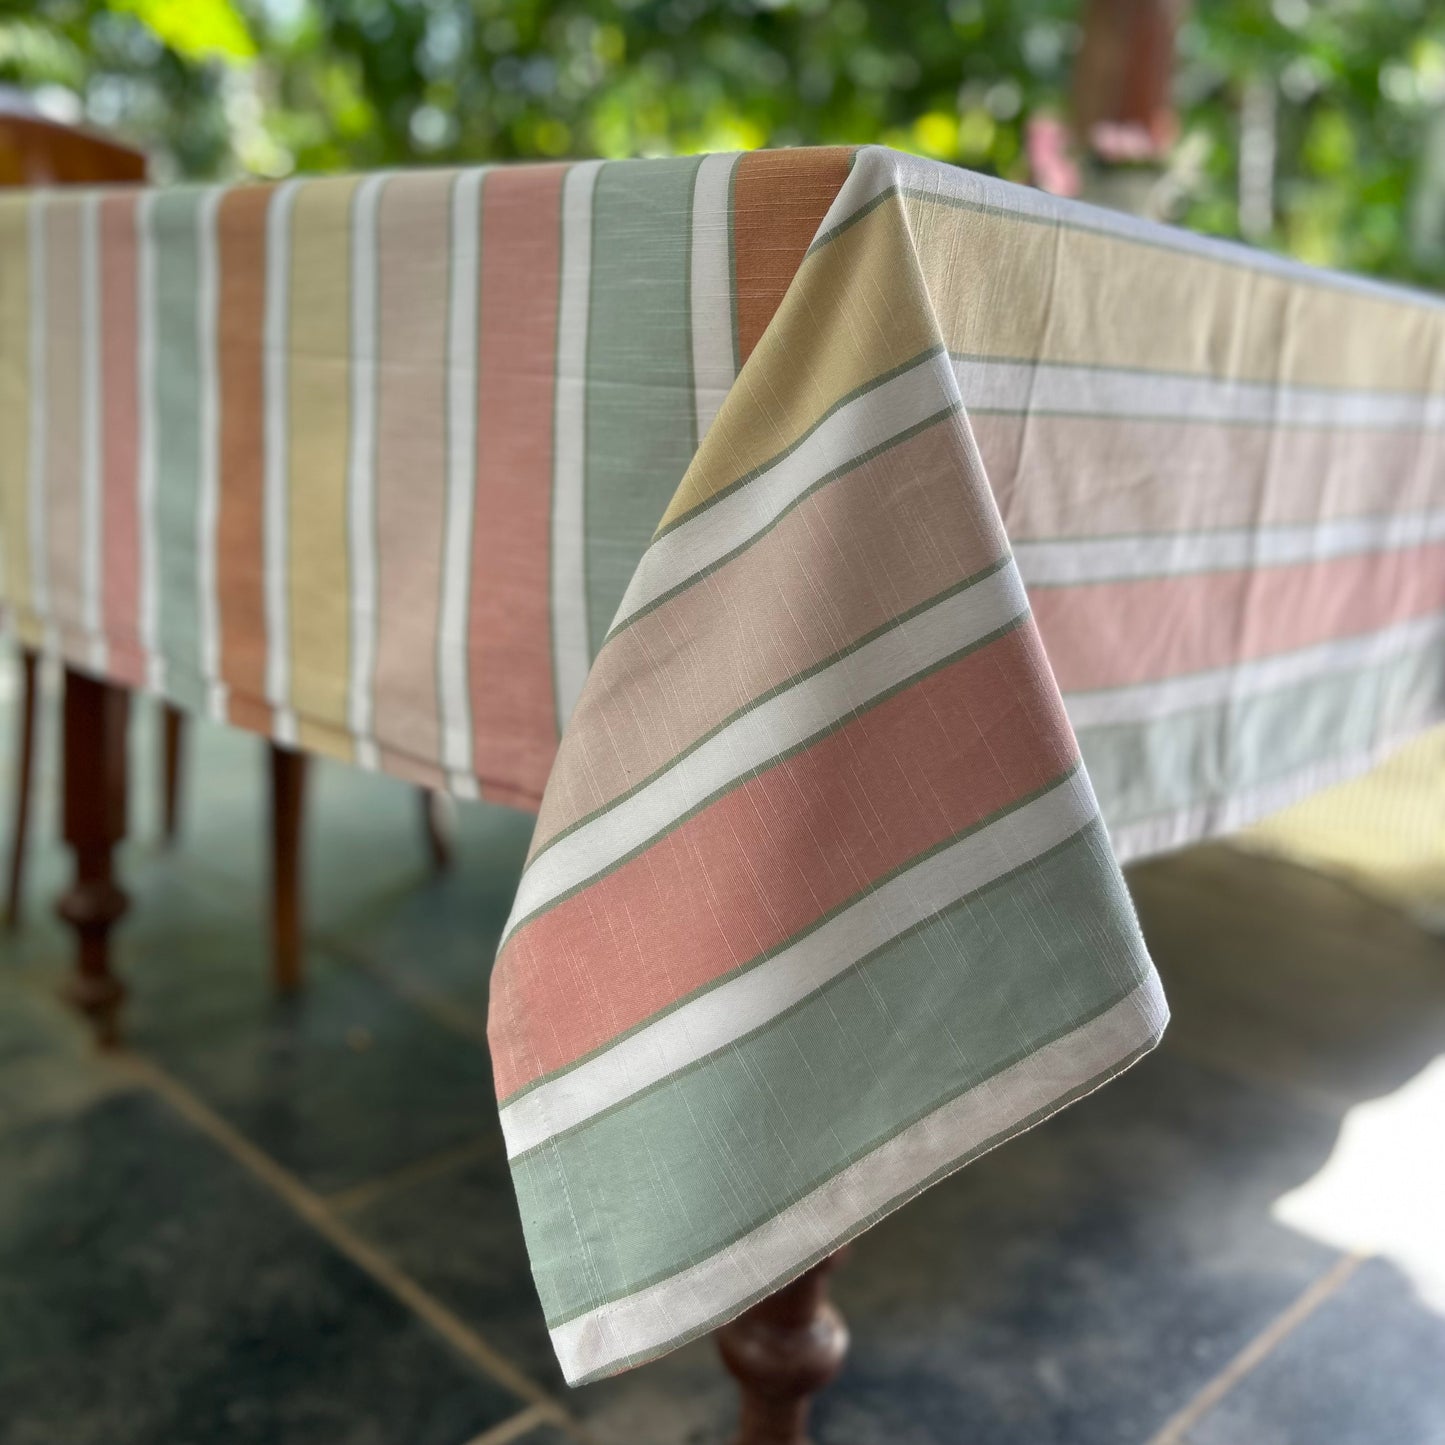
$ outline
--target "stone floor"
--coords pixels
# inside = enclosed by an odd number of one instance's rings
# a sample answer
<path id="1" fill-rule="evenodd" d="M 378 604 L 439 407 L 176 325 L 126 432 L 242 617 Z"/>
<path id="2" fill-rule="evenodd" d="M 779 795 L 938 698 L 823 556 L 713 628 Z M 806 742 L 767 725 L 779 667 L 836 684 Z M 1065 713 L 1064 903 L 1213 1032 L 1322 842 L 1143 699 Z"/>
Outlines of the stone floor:
<path id="1" fill-rule="evenodd" d="M 408 788 L 340 768 L 320 767 L 308 821 L 309 987 L 298 1003 L 273 1001 L 263 963 L 262 749 L 254 739 L 205 727 L 193 732 L 183 846 L 168 855 L 155 845 L 152 710 L 138 706 L 133 833 L 122 860 L 135 909 L 119 934 L 119 964 L 131 987 L 125 1052 L 98 1058 L 54 994 L 67 965 L 66 939 L 47 909 L 65 874 L 54 832 L 53 748 L 48 747 L 26 927 L 0 953 L 0 1445 L 530 1445 L 722 1442 L 732 1401 L 706 1342 L 614 1381 L 571 1392 L 560 1386 L 530 1284 L 500 1145 L 484 1044 L 486 970 L 528 837 L 526 818 L 477 807 L 462 812 L 458 867 L 441 879 L 429 875 Z M 1221 845 L 1142 866 L 1131 880 L 1176 1016 L 1164 1046 L 1122 1079 L 937 1187 L 861 1240 L 836 1285 L 856 1341 L 848 1372 L 818 1410 L 817 1445 L 1445 1445 L 1445 945 L 1339 880 Z M 8 784 L 9 705 L 0 741 Z"/>

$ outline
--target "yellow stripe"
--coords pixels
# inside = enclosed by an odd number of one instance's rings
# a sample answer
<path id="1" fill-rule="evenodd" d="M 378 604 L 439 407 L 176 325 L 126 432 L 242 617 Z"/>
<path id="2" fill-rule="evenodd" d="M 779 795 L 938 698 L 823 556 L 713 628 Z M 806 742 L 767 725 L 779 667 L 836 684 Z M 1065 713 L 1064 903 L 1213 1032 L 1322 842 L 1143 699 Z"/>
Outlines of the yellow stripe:
<path id="1" fill-rule="evenodd" d="M 7 260 L 0 268 L 0 438 L 0 545 L 3 549 L 3 595 L 7 604 L 17 610 L 28 608 L 31 599 L 30 562 L 28 551 L 28 509 L 27 480 L 30 424 L 29 333 L 30 326 L 28 204 L 11 197 L 0 204 L 0 252 Z"/>
<path id="2" fill-rule="evenodd" d="M 289 541 L 292 702 L 298 716 L 298 741 L 303 748 L 336 755 L 347 718 L 349 565 L 347 553 L 346 466 L 350 376 L 350 321 L 349 213 L 355 178 L 308 182 L 296 195 L 293 233 L 290 334 Z"/>
<path id="3" fill-rule="evenodd" d="M 916 268 L 906 262 L 911 245 L 901 204 L 895 196 L 803 261 L 774 319 L 740 373 L 660 524 L 666 526 L 710 499 L 716 493 L 794 444 L 839 400 L 939 343 L 928 301 L 918 285 Z"/>
<path id="4" fill-rule="evenodd" d="M 1188 253 L 1151 247 L 1104 235 L 912 198 L 907 202 L 918 244 L 919 261 L 950 350 L 966 354 L 1204 374 L 1254 381 L 1389 390 L 1428 391 L 1444 379 L 1432 371 L 1445 339 L 1445 312 L 1325 285 L 1314 285 Z"/>

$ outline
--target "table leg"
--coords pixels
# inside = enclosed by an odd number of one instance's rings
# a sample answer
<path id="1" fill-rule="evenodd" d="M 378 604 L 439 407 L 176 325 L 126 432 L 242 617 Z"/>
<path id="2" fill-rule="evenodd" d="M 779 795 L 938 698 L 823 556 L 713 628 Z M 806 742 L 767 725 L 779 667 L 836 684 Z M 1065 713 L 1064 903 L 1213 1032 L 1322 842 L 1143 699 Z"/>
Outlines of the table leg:
<path id="1" fill-rule="evenodd" d="M 34 753 L 38 684 L 38 655 L 34 649 L 26 648 L 21 651 L 22 670 L 20 743 L 17 755 L 13 819 L 4 922 L 7 929 L 18 928 L 22 908 L 24 871 L 27 852 L 31 793 L 34 768 Z"/>
<path id="2" fill-rule="evenodd" d="M 452 833 L 453 823 L 449 808 L 449 799 L 442 793 L 427 788 L 417 788 L 424 840 L 434 873 L 448 872 L 453 861 Z"/>
<path id="3" fill-rule="evenodd" d="M 162 710 L 163 732 L 162 765 L 162 837 L 165 847 L 173 845 L 178 835 L 180 806 L 181 770 L 184 748 L 184 712 L 172 704 L 164 703 Z"/>
<path id="4" fill-rule="evenodd" d="M 302 979 L 301 894 L 302 830 L 307 759 L 305 754 L 273 743 L 269 747 L 271 787 L 272 943 L 273 982 L 278 993 L 291 994 L 299 989 Z"/>
<path id="5" fill-rule="evenodd" d="M 117 1039 L 117 1016 L 125 988 L 110 969 L 110 931 L 128 907 L 128 899 L 113 877 L 113 851 L 125 836 L 127 804 L 127 729 L 130 699 L 124 690 L 67 668 L 65 674 L 63 766 L 63 832 L 74 858 L 74 881 L 57 903 L 57 912 L 77 933 L 77 967 L 65 990 L 68 998 L 90 1018 L 99 1045 L 112 1045 Z"/>
<path id="6" fill-rule="evenodd" d="M 807 1445 L 806 1423 L 813 1396 L 831 1382 L 841 1370 L 848 1347 L 848 1330 L 840 1313 L 828 1298 L 828 1276 L 841 1260 L 842 1252 L 829 1256 L 790 1284 L 717 1331 L 716 1340 L 725 1365 L 739 1383 L 741 1400 L 740 1425 L 735 1445 Z"/>

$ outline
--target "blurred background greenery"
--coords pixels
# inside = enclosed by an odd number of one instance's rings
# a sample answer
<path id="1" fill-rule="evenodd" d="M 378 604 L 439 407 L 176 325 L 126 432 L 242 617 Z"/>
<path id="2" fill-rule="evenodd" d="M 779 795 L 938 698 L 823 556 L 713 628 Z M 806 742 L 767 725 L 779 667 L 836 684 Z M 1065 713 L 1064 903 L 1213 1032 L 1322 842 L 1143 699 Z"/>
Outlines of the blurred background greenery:
<path id="1" fill-rule="evenodd" d="M 305 0 L 0 0 L 0 82 L 23 86 L 57 119 L 84 119 L 151 149 L 158 178 L 225 177 L 496 158 L 646 155 L 809 143 L 879 142 L 1027 180 L 1029 123 L 1065 111 L 1080 34 L 1080 0 Z M 1197 0 L 1181 29 L 1173 82 L 1180 129 L 1161 168 L 1160 211 L 1200 230 L 1241 235 L 1319 263 L 1445 284 L 1445 4 L 1434 0 Z"/>

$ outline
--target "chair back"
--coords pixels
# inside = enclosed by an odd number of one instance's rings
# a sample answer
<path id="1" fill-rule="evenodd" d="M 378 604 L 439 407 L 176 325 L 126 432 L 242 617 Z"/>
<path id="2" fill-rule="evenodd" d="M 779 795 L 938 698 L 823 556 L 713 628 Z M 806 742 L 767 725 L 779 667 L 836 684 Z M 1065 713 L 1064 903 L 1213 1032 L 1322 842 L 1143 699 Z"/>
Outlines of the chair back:
<path id="1" fill-rule="evenodd" d="M 57 123 L 36 111 L 22 92 L 0 87 L 0 187 L 37 186 L 144 181 L 147 164 L 145 154 L 79 127 Z"/>

